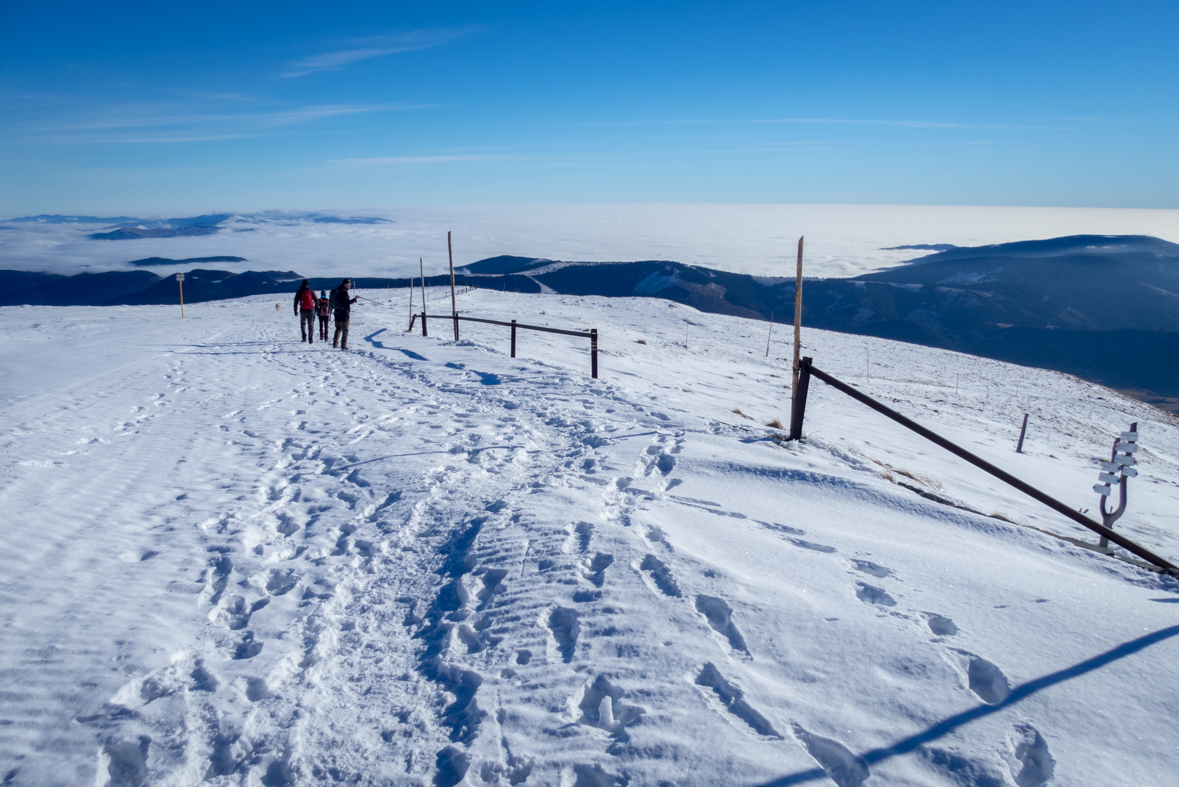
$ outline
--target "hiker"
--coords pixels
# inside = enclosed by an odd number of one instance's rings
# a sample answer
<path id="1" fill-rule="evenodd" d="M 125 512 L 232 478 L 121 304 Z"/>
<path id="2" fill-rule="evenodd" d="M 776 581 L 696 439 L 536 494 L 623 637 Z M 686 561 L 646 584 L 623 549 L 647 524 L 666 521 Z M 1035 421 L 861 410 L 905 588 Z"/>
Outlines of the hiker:
<path id="1" fill-rule="evenodd" d="M 315 309 L 316 301 L 314 291 L 310 288 L 308 279 L 304 279 L 294 298 L 294 308 L 295 316 L 299 317 L 302 340 L 310 344 L 313 343 L 315 327 Z"/>
<path id="2" fill-rule="evenodd" d="M 357 301 L 357 297 L 349 298 L 348 293 L 351 286 L 350 279 L 345 278 L 342 283 L 333 291 L 332 306 L 334 310 L 335 328 L 333 343 L 333 348 L 339 347 L 343 350 L 347 350 L 347 342 L 351 305 Z"/>
<path id="3" fill-rule="evenodd" d="M 326 291 L 321 291 L 320 297 L 317 302 L 316 309 L 316 315 L 318 315 L 320 339 L 325 342 L 328 341 L 328 326 L 330 314 L 329 303 Z"/>

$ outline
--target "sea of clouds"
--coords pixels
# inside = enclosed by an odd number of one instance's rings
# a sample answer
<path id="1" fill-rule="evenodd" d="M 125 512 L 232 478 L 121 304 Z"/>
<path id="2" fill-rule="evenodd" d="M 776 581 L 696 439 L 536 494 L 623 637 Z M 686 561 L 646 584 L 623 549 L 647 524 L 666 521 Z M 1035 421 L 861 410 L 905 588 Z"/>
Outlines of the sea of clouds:
<path id="1" fill-rule="evenodd" d="M 88 238 L 103 226 L 0 221 L 0 268 L 71 273 L 131 269 L 129 261 L 148 257 L 181 258 L 240 255 L 248 261 L 199 266 L 231 270 L 292 270 L 306 276 L 416 276 L 421 257 L 428 276 L 447 270 L 447 231 L 452 231 L 456 267 L 499 254 L 588 261 L 670 260 L 762 276 L 793 276 L 798 237 L 805 236 L 805 272 L 807 276 L 848 277 L 892 266 L 927 252 L 884 249 L 902 245 L 943 243 L 970 246 L 1080 234 L 1144 234 L 1179 243 L 1179 210 L 927 206 L 741 204 L 548 204 L 467 206 L 352 211 L 326 210 L 318 214 L 270 212 L 234 215 L 215 235 L 109 241 Z M 311 221 L 310 215 L 382 217 L 393 223 L 336 224 Z M 178 271 L 178 267 L 154 269 L 160 273 Z"/>

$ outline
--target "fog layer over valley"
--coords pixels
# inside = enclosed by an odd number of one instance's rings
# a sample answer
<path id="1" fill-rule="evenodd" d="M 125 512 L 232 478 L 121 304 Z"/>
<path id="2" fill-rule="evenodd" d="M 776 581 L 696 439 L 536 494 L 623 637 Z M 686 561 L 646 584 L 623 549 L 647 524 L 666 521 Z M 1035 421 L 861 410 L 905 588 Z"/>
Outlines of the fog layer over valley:
<path id="1" fill-rule="evenodd" d="M 0 221 L 0 268 L 64 273 L 124 269 L 129 261 L 151 257 L 175 259 L 232 255 L 248 259 L 239 270 L 298 270 L 306 276 L 416 276 L 420 256 L 431 276 L 446 269 L 446 231 L 453 231 L 456 265 L 504 254 L 568 260 L 612 261 L 669 260 L 761 276 L 792 276 L 796 238 L 807 236 L 807 276 L 850 277 L 892 266 L 916 256 L 914 250 L 893 247 L 936 244 L 971 246 L 1080 234 L 1139 234 L 1179 243 L 1179 210 L 853 205 L 699 204 L 500 205 L 359 211 L 213 213 L 181 219 L 144 216 L 84 216 L 82 223 L 41 216 L 37 221 Z M 167 237 L 133 235 L 123 240 L 94 240 L 90 235 L 110 233 L 122 225 L 161 233 L 189 229 L 200 233 Z"/>

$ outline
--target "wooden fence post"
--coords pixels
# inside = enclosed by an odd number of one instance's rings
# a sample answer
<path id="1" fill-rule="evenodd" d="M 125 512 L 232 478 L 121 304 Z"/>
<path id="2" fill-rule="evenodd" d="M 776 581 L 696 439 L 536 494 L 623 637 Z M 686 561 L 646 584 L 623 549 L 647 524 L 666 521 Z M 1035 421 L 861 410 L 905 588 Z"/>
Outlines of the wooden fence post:
<path id="1" fill-rule="evenodd" d="M 428 336 L 426 311 L 424 309 L 421 315 L 422 319 L 422 333 L 423 337 Z"/>
<path id="2" fill-rule="evenodd" d="M 795 414 L 799 388 L 800 370 L 802 292 L 802 285 L 803 247 L 804 237 L 800 237 L 798 243 L 796 275 L 793 361 L 792 368 L 791 411 L 791 434 L 789 440 L 799 439 L 801 432 L 801 418 L 797 419 L 799 425 L 798 436 L 795 435 L 794 425 L 796 421 Z"/>
<path id="3" fill-rule="evenodd" d="M 1028 414 L 1025 413 L 1022 424 L 1016 450 L 1017 453 L 1022 453 L 1022 447 L 1024 442 L 1028 420 Z"/>
<path id="4" fill-rule="evenodd" d="M 516 358 L 517 327 L 515 318 L 511 322 L 511 358 Z"/>
<path id="5" fill-rule="evenodd" d="M 805 412 L 810 376 L 811 358 L 805 357 L 800 360 L 799 369 L 799 376 L 796 394 L 792 407 L 790 432 L 787 440 L 797 441 L 802 439 Z"/>
<path id="6" fill-rule="evenodd" d="M 597 329 L 591 329 L 591 363 L 592 379 L 598 379 L 598 334 Z"/>
<path id="7" fill-rule="evenodd" d="M 452 313 L 454 329 L 454 338 L 456 342 L 459 341 L 459 323 L 457 314 L 457 310 L 455 290 L 455 279 L 453 261 L 453 254 L 451 240 L 451 232 L 448 230 L 448 247 L 450 274 L 450 280 L 452 299 Z"/>
<path id="8" fill-rule="evenodd" d="M 772 335 L 773 320 L 774 314 L 773 310 L 772 310 L 769 324 L 769 328 L 767 336 L 767 342 L 766 357 L 768 358 L 770 350 L 770 346 Z"/>

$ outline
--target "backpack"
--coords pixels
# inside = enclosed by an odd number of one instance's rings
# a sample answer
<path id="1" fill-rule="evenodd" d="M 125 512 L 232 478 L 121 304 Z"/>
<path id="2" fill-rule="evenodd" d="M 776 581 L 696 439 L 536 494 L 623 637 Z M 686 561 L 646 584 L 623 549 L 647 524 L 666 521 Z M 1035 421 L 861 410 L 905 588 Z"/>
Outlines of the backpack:
<path id="1" fill-rule="evenodd" d="M 300 304 L 301 309 L 307 311 L 313 310 L 315 306 L 315 297 L 312 290 L 311 291 L 309 288 L 301 291 Z"/>

